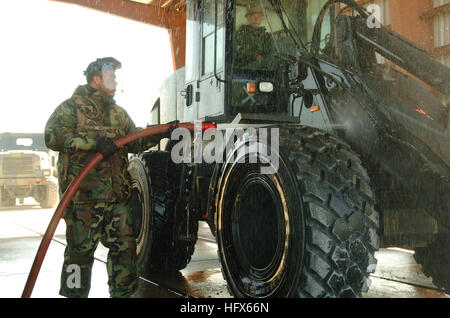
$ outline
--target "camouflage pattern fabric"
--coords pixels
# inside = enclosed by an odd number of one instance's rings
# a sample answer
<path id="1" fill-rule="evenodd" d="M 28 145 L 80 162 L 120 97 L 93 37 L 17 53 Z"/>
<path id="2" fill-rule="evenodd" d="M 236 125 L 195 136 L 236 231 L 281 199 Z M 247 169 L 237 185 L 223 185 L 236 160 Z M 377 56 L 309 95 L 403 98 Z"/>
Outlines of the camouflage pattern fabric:
<path id="1" fill-rule="evenodd" d="M 236 33 L 236 47 L 235 66 L 236 68 L 255 69 L 266 69 L 267 67 L 265 61 L 257 61 L 257 57 L 260 56 L 264 59 L 269 57 L 273 50 L 273 41 L 270 34 L 265 31 L 267 30 L 263 27 L 254 28 L 248 25 L 242 25 Z"/>
<path id="2" fill-rule="evenodd" d="M 137 140 L 124 146 L 106 160 L 102 160 L 86 177 L 75 194 L 69 207 L 64 214 L 67 227 L 66 237 L 67 243 L 61 281 L 61 294 L 70 297 L 87 297 L 89 292 L 93 256 L 99 240 L 109 249 L 107 266 L 109 278 L 110 293 L 112 297 L 127 297 L 137 286 L 136 263 L 136 244 L 132 224 L 132 217 L 129 201 L 131 197 L 131 177 L 128 171 L 128 154 L 147 150 L 159 143 L 160 137 L 152 136 L 147 138 Z M 81 169 L 95 155 L 99 136 L 116 139 L 134 132 L 138 129 L 124 109 L 117 105 L 112 97 L 87 85 L 81 85 L 75 91 L 72 97 L 59 105 L 50 117 L 45 128 L 45 141 L 48 148 L 59 152 L 58 165 L 58 178 L 60 190 L 62 194 Z M 74 288 L 66 283 L 72 266 L 79 266 L 81 273 L 81 286 Z"/>
<path id="3" fill-rule="evenodd" d="M 95 250 L 99 242 L 109 249 L 107 260 L 108 284 L 111 297 L 128 297 L 137 289 L 136 243 L 133 231 L 133 222 L 130 206 L 128 202 L 111 204 L 107 203 L 71 203 L 64 216 L 67 225 L 66 232 L 67 245 L 64 254 L 64 262 L 61 277 L 61 285 L 60 294 L 67 297 L 87 297 L 90 289 L 91 274 Z M 75 265 L 80 267 L 79 287 L 73 285 L 74 280 L 70 265 Z"/>
<path id="4" fill-rule="evenodd" d="M 50 117 L 45 128 L 45 140 L 48 148 L 60 152 L 58 160 L 58 179 L 61 193 L 63 193 L 80 170 L 93 156 L 96 152 L 97 138 L 104 137 L 116 139 L 132 133 L 138 129 L 125 110 L 116 104 L 113 98 L 98 90 L 92 88 L 88 85 L 81 85 L 75 91 L 72 97 L 59 105 Z M 144 139 L 140 139 L 126 145 L 106 160 L 102 160 L 88 175 L 81 184 L 72 201 L 80 203 L 85 202 L 116 202 L 130 199 L 131 178 L 127 170 L 128 162 L 128 153 L 135 153 L 144 151 L 154 146 L 159 142 L 159 138 L 151 136 Z"/>

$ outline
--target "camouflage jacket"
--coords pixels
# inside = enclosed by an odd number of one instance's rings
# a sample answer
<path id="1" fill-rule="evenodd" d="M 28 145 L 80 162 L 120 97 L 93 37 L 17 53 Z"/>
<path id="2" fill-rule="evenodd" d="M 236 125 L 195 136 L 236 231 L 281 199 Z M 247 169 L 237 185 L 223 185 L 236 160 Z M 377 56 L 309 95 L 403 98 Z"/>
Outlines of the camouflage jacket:
<path id="1" fill-rule="evenodd" d="M 254 28 L 248 25 L 242 25 L 239 29 L 236 34 L 236 47 L 235 66 L 238 68 L 247 68 L 251 64 L 259 64 L 257 61 L 257 56 L 262 56 L 260 57 L 266 58 L 272 53 L 273 49 L 273 43 L 270 35 L 264 27 Z"/>
<path id="2" fill-rule="evenodd" d="M 70 183 L 85 164 L 92 158 L 96 151 L 98 137 L 106 137 L 116 139 L 127 135 L 137 130 L 134 123 L 125 110 L 116 104 L 113 98 L 87 85 L 81 85 L 75 91 L 72 97 L 59 105 L 50 117 L 45 127 L 45 141 L 48 148 L 59 152 L 58 167 L 58 175 L 60 191 L 64 192 Z M 88 175 L 81 184 L 72 201 L 77 202 L 115 202 L 129 199 L 131 195 L 131 178 L 127 170 L 128 164 L 128 153 L 134 153 L 146 150 L 154 146 L 159 142 L 159 138 L 149 137 L 144 139 L 137 140 L 122 147 L 107 160 L 102 160 Z"/>

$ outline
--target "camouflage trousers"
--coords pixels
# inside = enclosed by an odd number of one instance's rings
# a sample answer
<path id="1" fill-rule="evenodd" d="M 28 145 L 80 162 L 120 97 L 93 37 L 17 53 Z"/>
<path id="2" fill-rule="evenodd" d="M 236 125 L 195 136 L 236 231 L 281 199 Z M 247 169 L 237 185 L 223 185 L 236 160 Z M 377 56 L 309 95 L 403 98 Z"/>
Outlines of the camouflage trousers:
<path id="1" fill-rule="evenodd" d="M 87 297 L 90 289 L 92 268 L 94 260 L 94 253 L 99 242 L 109 249 L 107 260 L 107 268 L 110 297 L 128 297 L 137 289 L 136 242 L 133 233 L 133 220 L 129 202 L 120 202 L 118 203 L 71 203 L 65 212 L 63 217 L 66 223 L 66 236 L 67 244 L 64 254 L 64 262 L 62 270 L 60 294 L 67 297 Z"/>

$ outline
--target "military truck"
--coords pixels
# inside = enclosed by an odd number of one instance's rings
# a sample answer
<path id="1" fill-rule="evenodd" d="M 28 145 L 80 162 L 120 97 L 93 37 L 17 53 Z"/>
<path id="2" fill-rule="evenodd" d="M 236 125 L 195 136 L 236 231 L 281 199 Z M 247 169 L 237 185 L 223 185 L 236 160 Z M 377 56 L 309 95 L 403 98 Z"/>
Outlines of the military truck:
<path id="1" fill-rule="evenodd" d="M 45 145 L 43 134 L 35 133 L 0 133 L 0 207 L 11 207 L 16 205 L 16 198 L 21 204 L 26 197 L 32 197 L 39 203 L 42 208 L 54 208 L 58 202 L 58 187 L 56 178 L 57 168 L 56 170 L 57 154 L 53 151 L 49 150 Z"/>
<path id="2" fill-rule="evenodd" d="M 449 213 L 450 201 L 449 171 L 450 153 L 448 93 L 450 70 L 434 60 L 419 46 L 385 27 L 368 12 L 351 0 L 187 0 L 186 5 L 186 64 L 162 83 L 151 110 L 151 124 L 162 124 L 175 120 L 182 122 L 213 122 L 224 134 L 222 146 L 214 149 L 215 161 L 195 160 L 195 155 L 222 138 L 217 135 L 192 135 L 185 151 L 189 160 L 174 162 L 180 151 L 181 135 L 174 135 L 160 144 L 158 150 L 147 151 L 131 158 L 129 169 L 137 202 L 135 213 L 138 222 L 137 248 L 140 271 L 161 271 L 180 270 L 188 264 L 195 246 L 199 221 L 206 221 L 216 239 L 223 275 L 232 294 L 239 297 L 360 297 L 370 286 L 369 276 L 376 268 L 375 252 L 381 247 L 401 247 L 415 250 L 415 257 L 437 287 L 450 291 Z M 271 39 L 271 55 L 258 57 L 258 39 L 246 40 L 243 53 L 236 39 L 241 25 L 247 23 L 249 6 L 258 4 L 262 9 L 262 22 Z M 240 54 L 254 55 L 253 61 L 239 65 Z M 275 168 L 273 173 L 262 173 L 262 167 Z"/>

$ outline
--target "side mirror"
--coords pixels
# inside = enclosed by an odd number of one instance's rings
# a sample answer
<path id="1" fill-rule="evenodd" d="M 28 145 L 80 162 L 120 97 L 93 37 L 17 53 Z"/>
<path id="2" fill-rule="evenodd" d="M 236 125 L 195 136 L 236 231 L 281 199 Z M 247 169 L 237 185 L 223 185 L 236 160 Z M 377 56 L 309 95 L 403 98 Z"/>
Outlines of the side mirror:
<path id="1" fill-rule="evenodd" d="M 305 80 L 308 76 L 308 68 L 302 61 L 301 57 L 304 56 L 308 56 L 308 54 L 305 49 L 299 49 L 301 50 L 297 51 L 297 61 L 298 59 L 297 68 L 297 78 L 300 82 L 301 81 Z"/>
<path id="2" fill-rule="evenodd" d="M 298 64 L 298 77 L 299 81 L 301 81 L 305 80 L 308 76 L 308 69 L 306 65 L 300 62 Z"/>
<path id="3" fill-rule="evenodd" d="M 182 90 L 182 96 L 184 96 L 186 101 L 186 106 L 191 106 L 193 101 L 193 85 L 191 84 L 189 84 L 183 92 Z"/>
<path id="4" fill-rule="evenodd" d="M 304 101 L 304 104 L 307 109 L 308 109 L 312 107 L 314 100 L 313 94 L 309 91 L 308 91 L 306 92 L 305 93 L 303 97 Z"/>

